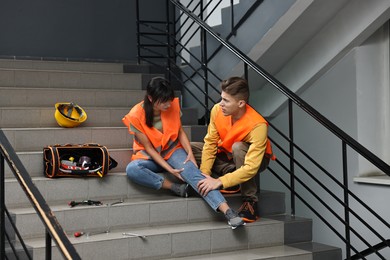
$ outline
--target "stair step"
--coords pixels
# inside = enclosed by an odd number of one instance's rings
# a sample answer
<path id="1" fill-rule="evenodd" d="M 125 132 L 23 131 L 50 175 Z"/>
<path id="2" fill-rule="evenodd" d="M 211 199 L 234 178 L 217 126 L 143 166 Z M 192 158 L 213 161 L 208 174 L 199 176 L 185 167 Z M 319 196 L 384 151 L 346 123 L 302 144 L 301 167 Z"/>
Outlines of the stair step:
<path id="1" fill-rule="evenodd" d="M 121 199 L 102 200 L 103 205 L 99 206 L 88 206 L 82 205 L 71 208 L 65 203 L 61 204 L 51 205 L 52 210 L 64 230 L 70 234 L 72 234 L 77 231 L 89 232 L 104 229 L 117 229 L 122 227 L 131 228 L 156 226 L 164 225 L 216 220 L 217 219 L 224 220 L 223 216 L 212 211 L 201 198 L 194 197 L 185 199 L 174 196 L 164 192 L 157 194 L 154 192 L 143 197 L 130 199 L 125 199 L 123 203 L 110 206 L 110 203 L 118 201 Z M 22 230 L 22 234 L 24 238 L 38 237 L 42 237 L 43 225 L 32 208 L 16 208 L 11 211 L 15 214 L 17 226 Z M 198 209 L 193 215 L 191 209 Z"/>
<path id="2" fill-rule="evenodd" d="M 31 177 L 40 177 L 44 176 L 43 159 L 43 154 L 42 149 L 40 151 L 26 152 L 19 152 L 17 153 L 22 163 L 27 170 Z M 132 152 L 131 148 L 119 148 L 117 149 L 108 149 L 110 156 L 118 163 L 117 167 L 110 170 L 110 174 L 111 173 L 125 172 L 126 167 L 129 162 L 132 155 Z M 7 164 L 5 167 L 5 178 L 14 178 L 14 176 Z"/>
<path id="3" fill-rule="evenodd" d="M 145 192 L 141 189 L 128 181 L 125 173 L 110 173 L 103 178 L 64 178 L 52 179 L 44 177 L 33 177 L 33 182 L 40 191 L 42 195 L 48 203 L 67 203 L 71 200 L 99 199 L 131 198 L 135 198 L 152 194 L 152 192 Z M 8 208 L 12 208 L 25 206 L 30 204 L 24 192 L 17 181 L 13 178 L 5 179 L 5 189 L 6 195 L 5 200 Z M 12 196 L 8 196 L 8 194 L 12 194 Z"/>
<path id="4" fill-rule="evenodd" d="M 139 73 L 125 73 L 97 72 L 60 71 L 16 69 L 0 69 L 0 86 L 5 87 L 21 87 L 46 88 L 93 89 L 116 89 L 141 90 L 143 85 L 143 76 Z"/>
<path id="5" fill-rule="evenodd" d="M 256 248 L 244 250 L 238 250 L 220 253 L 216 253 L 184 257 L 167 258 L 165 259 L 186 260 L 223 260 L 227 259 L 232 260 L 240 260 L 244 259 L 249 260 L 268 260 L 272 259 L 283 260 L 303 260 L 322 259 L 326 260 L 335 259 L 341 259 L 341 249 L 313 242 L 306 242 L 304 243 L 287 245 L 273 246 L 272 247 Z"/>
<path id="6" fill-rule="evenodd" d="M 127 165 L 130 161 L 132 154 L 131 145 L 132 147 L 131 135 L 127 134 L 128 133 L 122 135 L 122 131 L 110 131 L 110 138 L 108 138 L 103 134 L 94 133 L 90 135 L 94 138 L 87 138 L 88 132 L 76 132 L 71 129 L 66 129 L 58 128 L 58 130 L 67 131 L 64 137 L 53 137 L 53 131 L 48 131 L 46 136 L 45 133 L 34 132 L 30 133 L 26 130 L 17 129 L 17 131 L 24 131 L 24 133 L 12 133 L 10 129 L 3 129 L 8 139 L 16 151 L 22 163 L 29 173 L 31 177 L 42 177 L 44 172 L 43 165 L 43 147 L 47 145 L 71 143 L 77 144 L 90 143 L 98 143 L 107 147 L 111 157 L 118 162 L 117 167 L 111 170 L 112 173 L 120 172 L 124 172 Z M 197 141 L 202 141 L 207 128 L 206 126 L 184 126 L 183 128 L 190 140 Z M 13 178 L 13 174 L 7 164 L 5 167 L 5 178 Z M 84 139 L 68 138 L 67 135 L 77 136 L 78 133 L 84 134 Z M 29 139 L 22 142 L 20 141 L 26 139 L 26 136 L 30 136 L 30 138 L 36 138 L 36 140 Z M 115 135 L 119 135 L 119 140 L 116 141 Z M 121 137 L 126 138 L 121 141 Z M 32 129 L 36 131 L 40 129 Z M 96 137 L 100 135 L 100 139 Z M 41 127 L 40 130 L 44 131 Z"/>
<path id="7" fill-rule="evenodd" d="M 117 90 L 113 89 L 109 90 L 95 89 L 58 89 L 36 88 L 20 88 L 0 87 L 0 107 L 26 107 L 30 108 L 33 107 L 49 107 L 53 108 L 57 102 L 73 102 L 83 107 L 125 107 L 130 108 L 144 98 L 145 92 L 144 90 Z"/>
<path id="8" fill-rule="evenodd" d="M 10 143 L 16 152 L 23 151 L 42 151 L 43 147 L 49 145 L 74 143 L 72 144 L 97 143 L 106 146 L 110 149 L 117 148 L 130 148 L 132 144 L 132 137 L 125 126 L 119 127 L 88 127 L 66 128 L 59 127 L 39 128 L 8 128 L 2 129 Z"/>
<path id="9" fill-rule="evenodd" d="M 0 108 L 0 123 L 3 128 L 36 128 L 59 127 L 54 116 L 55 110 L 54 105 L 50 107 L 34 107 L 32 108 L 22 107 Z M 117 107 L 109 108 L 111 107 L 87 107 L 81 106 L 86 112 L 88 117 L 86 121 L 79 127 L 77 129 L 84 127 L 114 127 L 123 126 L 121 119 L 130 111 L 130 107 L 123 108 Z"/>
<path id="10" fill-rule="evenodd" d="M 60 202 L 56 201 L 49 202 L 52 211 L 63 228 L 67 233 L 72 234 L 77 231 L 86 232 L 93 232 L 97 230 L 108 230 L 124 228 L 134 228 L 195 223 L 213 221 L 221 221 L 226 223 L 224 216 L 211 210 L 211 209 L 201 197 L 194 196 L 184 199 L 173 195 L 167 191 L 154 191 L 142 189 L 142 194 L 138 194 L 138 197 L 130 198 L 124 198 L 119 196 L 115 199 L 107 199 L 103 194 L 99 197 L 90 199 L 102 201 L 102 205 L 98 206 L 92 205 L 81 205 L 71 208 L 68 204 L 71 200 L 80 201 L 86 199 L 71 198 L 68 193 L 67 201 Z M 311 240 L 311 220 L 300 218 L 292 218 L 279 214 L 284 214 L 284 196 L 282 200 L 280 194 L 268 191 L 261 192 L 262 202 L 259 203 L 261 219 L 257 222 L 263 223 L 268 221 L 282 223 L 285 233 L 289 235 L 294 232 L 303 231 L 301 236 L 289 240 L 293 242 L 299 242 Z M 20 232 L 24 238 L 30 238 L 43 237 L 44 226 L 34 210 L 31 206 L 11 208 L 11 210 Z M 230 206 L 237 210 L 242 203 L 240 195 L 228 195 L 226 198 Z M 274 208 L 267 209 L 266 207 L 272 203 L 280 205 L 277 212 Z M 111 205 L 112 202 L 124 201 L 123 203 Z M 69 190 L 70 195 L 74 190 Z M 269 196 L 263 196 L 264 193 Z"/>
<path id="11" fill-rule="evenodd" d="M 59 61 L 53 61 L 31 60 L 18 60 L 4 59 L 0 59 L 0 68 L 16 69 L 45 70 L 69 71 L 86 72 L 100 72 L 123 73 L 123 63 L 116 63 L 94 62 L 81 62 Z"/>
<path id="12" fill-rule="evenodd" d="M 87 199 L 102 200 L 116 199 L 121 198 L 126 199 L 153 196 L 157 194 L 172 194 L 168 191 L 155 191 L 133 183 L 128 180 L 125 172 L 112 173 L 110 172 L 103 178 L 62 178 L 52 179 L 44 177 L 33 177 L 33 182 L 47 202 L 49 204 L 67 203 L 72 200 L 83 200 Z M 16 179 L 12 178 L 5 179 L 5 187 L 6 195 L 5 200 L 8 208 L 23 207 L 31 205 L 22 189 Z M 278 214 L 285 211 L 284 204 L 284 193 L 262 192 L 261 194 L 262 198 L 260 204 L 263 208 L 267 208 L 268 212 L 264 212 L 260 209 L 260 214 Z M 7 195 L 12 193 L 12 197 Z M 275 201 L 280 203 L 276 205 Z M 239 202 L 237 207 L 241 206 Z"/>
<path id="13" fill-rule="evenodd" d="M 133 139 L 124 125 L 120 127 L 86 127 L 66 128 L 58 127 L 36 128 L 4 128 L 2 129 L 5 135 L 16 152 L 41 151 L 44 146 L 58 144 L 73 144 L 96 143 L 103 145 L 110 149 L 119 148 L 131 148 Z M 207 127 L 205 126 L 183 126 L 183 129 L 192 141 L 202 141 Z"/>
<path id="14" fill-rule="evenodd" d="M 224 220 L 210 222 L 192 223 L 156 226 L 136 228 L 124 228 L 113 230 L 108 233 L 85 236 L 74 238 L 71 233 L 69 236 L 71 241 L 80 255 L 82 259 L 137 259 L 141 258 L 154 259 L 158 259 L 182 257 L 192 255 L 208 254 L 228 251 L 245 250 L 250 248 L 276 246 L 282 246 L 284 238 L 283 222 L 267 219 L 259 221 L 234 230 L 229 227 Z M 34 258 L 41 259 L 44 253 L 44 239 L 27 240 L 27 244 L 33 248 Z M 123 236 L 123 232 L 135 233 L 145 235 L 145 238 Z M 55 260 L 59 256 L 57 250 L 53 250 L 53 256 Z"/>
<path id="15" fill-rule="evenodd" d="M 55 110 L 54 105 L 47 107 L 12 107 L 0 108 L 0 125 L 5 128 L 36 128 L 40 127 L 44 128 L 51 127 L 59 127 L 54 116 Z M 123 116 L 127 114 L 135 103 L 125 107 L 92 107 L 80 105 L 86 112 L 88 117 L 86 121 L 78 128 L 83 127 L 114 127 L 123 126 L 122 121 Z M 183 118 L 182 123 L 184 125 L 192 125 L 197 124 L 197 116 L 194 116 L 194 109 L 189 109 L 183 108 L 182 111 Z"/>

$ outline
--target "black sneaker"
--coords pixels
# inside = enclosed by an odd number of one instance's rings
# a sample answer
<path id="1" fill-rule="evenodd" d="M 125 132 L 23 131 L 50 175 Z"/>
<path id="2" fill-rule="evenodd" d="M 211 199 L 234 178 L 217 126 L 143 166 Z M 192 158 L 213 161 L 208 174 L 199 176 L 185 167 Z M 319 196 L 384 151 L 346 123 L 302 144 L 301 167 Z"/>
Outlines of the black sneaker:
<path id="1" fill-rule="evenodd" d="M 249 223 L 254 222 L 259 219 L 258 213 L 258 209 L 257 202 L 253 201 L 245 201 L 241 206 L 239 209 L 239 213 L 238 214 L 245 222 Z"/>
<path id="2" fill-rule="evenodd" d="M 239 217 L 237 213 L 233 210 L 229 208 L 226 212 L 225 215 L 226 219 L 228 220 L 228 224 L 230 225 L 233 230 L 240 226 L 246 225 L 242 218 Z"/>
<path id="3" fill-rule="evenodd" d="M 186 198 L 188 197 L 189 184 L 186 183 L 182 184 L 173 183 L 171 189 L 173 192 L 174 193 L 178 196 Z"/>

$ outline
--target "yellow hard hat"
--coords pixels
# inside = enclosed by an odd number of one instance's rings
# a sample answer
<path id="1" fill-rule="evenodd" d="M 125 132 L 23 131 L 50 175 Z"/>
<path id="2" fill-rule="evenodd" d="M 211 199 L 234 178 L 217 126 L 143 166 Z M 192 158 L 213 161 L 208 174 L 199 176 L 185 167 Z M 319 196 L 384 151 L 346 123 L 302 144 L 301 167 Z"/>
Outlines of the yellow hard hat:
<path id="1" fill-rule="evenodd" d="M 68 103 L 56 103 L 55 106 L 56 110 L 54 115 L 57 122 L 59 126 L 64 127 L 69 127 L 67 128 L 75 127 L 79 125 L 84 122 L 87 118 L 87 114 L 86 113 L 81 107 L 76 104 L 72 102 Z"/>

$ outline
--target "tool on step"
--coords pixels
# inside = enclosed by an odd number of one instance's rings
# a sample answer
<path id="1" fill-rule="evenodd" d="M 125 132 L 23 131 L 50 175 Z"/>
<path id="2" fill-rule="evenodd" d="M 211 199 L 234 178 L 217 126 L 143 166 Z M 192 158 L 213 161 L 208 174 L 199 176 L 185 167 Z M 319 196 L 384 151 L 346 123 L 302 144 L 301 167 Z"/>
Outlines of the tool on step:
<path id="1" fill-rule="evenodd" d="M 102 205 L 102 202 L 100 201 L 88 200 L 85 200 L 81 201 L 72 201 L 67 204 L 71 207 L 74 207 L 78 205 L 96 205 L 94 206 Z"/>
<path id="2" fill-rule="evenodd" d="M 120 198 L 120 200 L 113 202 L 109 204 L 107 204 L 107 206 L 111 206 L 119 204 L 124 203 L 124 202 L 123 198 Z"/>
<path id="3" fill-rule="evenodd" d="M 134 233 L 125 232 L 121 234 L 124 236 L 133 237 L 135 237 L 144 238 L 142 239 L 146 238 L 146 235 L 143 235 L 135 233 Z"/>
<path id="4" fill-rule="evenodd" d="M 92 235 L 104 234 L 108 234 L 110 232 L 109 230 L 105 230 L 105 231 L 87 232 L 76 232 L 74 233 L 74 237 L 80 237 L 84 235 L 86 235 L 88 237 Z"/>

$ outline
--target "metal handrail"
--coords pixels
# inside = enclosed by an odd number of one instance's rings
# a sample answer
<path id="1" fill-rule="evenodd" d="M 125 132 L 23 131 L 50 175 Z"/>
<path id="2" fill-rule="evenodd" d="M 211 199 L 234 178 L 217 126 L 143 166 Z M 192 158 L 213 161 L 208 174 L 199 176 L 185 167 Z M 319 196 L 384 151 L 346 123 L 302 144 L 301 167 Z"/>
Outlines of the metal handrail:
<path id="1" fill-rule="evenodd" d="M 358 220 L 368 229 L 380 239 L 382 243 L 386 243 L 386 239 L 374 229 L 356 212 L 352 209 L 324 184 L 317 178 L 299 162 L 294 158 L 286 151 L 276 142 L 274 142 L 272 138 L 270 138 L 271 142 L 285 155 L 289 158 L 301 169 L 319 186 L 325 191 L 336 201 L 341 205 Z M 309 187 L 299 178 L 295 176 L 295 180 L 296 180 L 314 197 L 336 218 L 345 226 L 349 225 L 348 221 L 344 220 L 322 199 Z M 376 252 L 383 260 L 386 260 L 380 254 L 380 253 L 374 250 L 374 246 L 371 246 L 367 240 L 359 234 L 356 230 L 351 227 L 350 231 L 356 235 L 372 252 Z M 390 229 L 390 224 L 388 223 L 382 218 L 375 213 L 374 215 L 386 226 Z M 287 172 L 291 174 L 291 171 L 279 161 L 277 159 L 277 163 Z M 362 202 L 361 204 L 368 210 L 374 212 L 369 206 Z M 331 174 L 324 170 L 322 171 L 329 177 L 333 179 L 334 178 Z M 343 185 L 337 180 L 334 181 L 342 188 L 345 189 L 344 183 Z M 301 150 L 304 156 L 311 160 L 313 159 Z M 356 248 L 350 247 L 356 254 L 360 254 L 359 253 Z M 356 197 L 349 189 L 348 191 L 349 195 Z M 294 148 L 301 149 L 294 144 Z M 271 172 L 275 175 L 274 171 Z M 348 239 L 344 240 L 348 242 Z M 329 223 L 327 220 L 327 225 Z"/>
<path id="2" fill-rule="evenodd" d="M 149 56 L 149 58 L 154 57 L 163 58 L 167 58 L 156 51 L 146 47 L 148 47 L 152 46 L 149 44 L 140 44 L 138 48 L 146 50 L 149 52 L 153 54 L 155 54 L 155 56 Z M 144 35 L 142 32 L 141 36 L 142 38 L 146 38 L 149 40 L 158 43 L 154 46 L 167 46 L 170 50 L 174 52 L 175 51 L 173 47 L 163 42 L 148 36 L 150 34 Z M 202 74 L 198 72 L 196 68 L 178 52 L 175 54 L 180 57 L 184 62 L 184 64 L 188 66 L 193 70 L 195 74 L 199 75 L 203 80 L 207 80 L 206 79 Z M 186 75 L 186 79 L 185 82 L 191 81 L 200 91 L 202 91 L 198 85 L 191 78 L 195 75 L 193 74 L 191 75 Z M 209 69 L 207 68 L 208 72 L 212 75 L 219 80 L 221 80 L 218 76 Z M 191 58 L 193 58 L 200 63 L 202 62 L 196 57 L 196 56 L 191 53 L 189 53 Z M 219 91 L 217 88 L 208 82 L 208 87 L 210 87 L 215 91 Z M 175 43 L 181 47 L 185 47 L 179 42 Z M 143 59 L 147 56 L 141 54 L 140 58 Z M 149 26 L 147 27 L 152 28 L 158 31 L 162 31 L 157 28 L 154 28 Z M 207 97 L 213 102 L 216 103 L 211 97 Z M 159 64 L 154 64 L 154 65 L 158 66 L 162 66 Z"/>
<path id="3" fill-rule="evenodd" d="M 219 1 L 207 15 L 203 20 L 205 20 L 205 21 L 210 17 L 220 4 L 221 4 L 222 0 L 219 0 Z M 181 36 L 178 40 L 179 42 L 186 35 L 195 23 L 193 20 L 186 30 Z M 186 42 L 182 45 L 187 45 L 191 39 L 192 39 L 199 30 L 199 26 L 188 38 Z M 207 3 L 206 6 L 201 8 L 200 14 L 203 15 L 204 10 L 206 9 L 211 2 L 211 1 Z M 178 28 L 184 27 L 185 23 L 186 25 L 186 20 L 185 22 Z M 201 5 L 201 2 L 199 2 L 198 5 Z M 177 30 L 176 34 L 178 32 Z"/>
<path id="4" fill-rule="evenodd" d="M 81 259 L 79 255 L 65 233 L 61 226 L 40 192 L 33 182 L 29 174 L 25 168 L 14 150 L 10 144 L 3 131 L 0 128 L 0 152 L 1 156 L 0 161 L 1 166 L 0 173 L 2 177 L 2 187 L 4 187 L 4 165 L 3 161 L 5 160 L 8 164 L 15 177 L 40 218 L 46 229 L 46 258 L 51 259 L 51 250 L 50 239 L 48 242 L 48 237 L 54 240 L 59 250 L 65 259 Z M 1 255 L 4 254 L 4 239 L 2 239 L 1 248 Z M 4 235 L 3 231 L 5 223 L 2 218 L 1 229 L 3 237 Z M 2 188 L 1 190 L 2 204 L 4 201 L 4 188 Z M 2 216 L 5 214 L 4 203 L 1 209 Z M 1 257 L 1 259 L 5 259 L 3 255 Z"/>
<path id="5" fill-rule="evenodd" d="M 226 40 L 223 39 L 208 26 L 203 20 L 185 7 L 177 0 L 169 0 L 172 4 L 198 24 L 202 34 L 207 33 L 217 40 L 221 46 L 226 48 L 244 63 L 245 78 L 248 74 L 248 67 L 268 81 L 275 88 L 287 97 L 288 103 L 289 125 L 289 134 L 286 136 L 276 129 L 289 144 L 289 152 L 284 151 L 280 145 L 274 143 L 282 152 L 286 154 L 290 161 L 289 167 L 284 166 L 278 159 L 277 162 L 290 176 L 290 183 L 285 182 L 273 169 L 269 169 L 291 192 L 291 214 L 295 215 L 295 197 L 301 201 L 346 244 L 346 259 L 355 259 L 359 258 L 364 259 L 368 255 L 374 253 L 381 259 L 385 259 L 379 251 L 386 247 L 390 247 L 389 240 L 385 238 L 366 221 L 361 217 L 350 207 L 349 202 L 351 197 L 363 207 L 385 226 L 389 228 L 390 224 L 386 221 L 353 193 L 348 186 L 347 151 L 347 145 L 386 174 L 390 176 L 390 166 L 383 161 L 359 143 L 322 115 L 248 57 L 236 47 Z M 333 175 L 329 173 L 312 158 L 299 147 L 294 142 L 293 121 L 293 103 L 321 124 L 335 136 L 342 141 L 342 160 L 343 170 L 342 181 L 337 180 Z M 326 193 L 331 195 L 344 209 L 344 217 L 340 216 L 321 199 L 308 185 L 295 175 L 295 166 L 300 169 L 308 176 L 316 182 Z M 298 151 L 341 188 L 344 194 L 343 198 L 340 198 L 323 184 L 300 163 L 295 158 L 294 151 Z M 307 191 L 344 225 L 345 229 L 345 234 L 343 235 L 326 219 L 295 190 L 295 182 L 300 184 Z M 376 245 L 371 245 L 357 230 L 350 226 L 350 215 L 352 215 L 373 233 L 373 234 L 382 241 Z M 194 75 L 200 75 L 202 79 L 207 80 L 207 76 L 203 77 L 198 71 L 204 69 L 211 70 L 207 67 L 207 63 L 211 58 L 205 59 L 203 54 L 199 69 L 193 68 L 194 73 L 188 77 L 191 82 Z M 351 233 L 355 235 L 361 242 L 369 248 L 359 252 L 357 248 L 351 244 Z M 201 48 L 208 48 L 202 42 Z M 351 251 L 356 254 L 351 257 Z M 186 48 L 183 49 L 191 54 Z M 218 52 L 219 48 L 213 54 Z"/>
<path id="6" fill-rule="evenodd" d="M 15 224 L 12 220 L 11 216 L 7 208 L 4 205 L 4 210 L 7 217 L 12 227 L 15 232 L 16 236 L 18 237 L 19 241 L 21 244 L 25 252 L 28 259 L 33 259 L 29 252 L 25 243 Z M 11 242 L 9 237 L 8 236 L 7 232 L 5 232 L 6 237 L 7 235 L 7 240 L 8 240 L 14 253 L 15 253 L 15 248 Z"/>
<path id="7" fill-rule="evenodd" d="M 269 123 L 269 126 L 277 132 L 284 139 L 292 143 L 293 148 L 297 150 L 299 152 L 306 158 L 317 168 L 328 177 L 336 184 L 341 188 L 344 188 L 344 186 L 341 182 L 325 169 L 320 165 L 309 155 L 300 147 L 294 143 L 271 123 Z M 390 229 L 390 223 L 388 223 L 378 214 L 374 211 L 365 203 L 351 191 L 349 189 L 348 191 L 348 195 L 349 195 L 363 206 L 381 222 Z M 285 155 L 289 154 L 283 149 L 275 142 L 273 142 Z M 291 159 L 293 159 L 293 162 L 297 164 L 299 166 L 301 166 L 299 162 L 297 161 L 291 156 Z M 354 215 L 361 221 L 363 221 L 361 217 L 357 215 Z M 309 174 L 306 170 L 305 172 Z M 355 214 L 357 213 L 351 212 Z M 333 193 L 332 196 L 334 195 Z"/>
<path id="8" fill-rule="evenodd" d="M 138 53 L 138 64 L 143 60 L 150 63 L 150 59 L 169 59 L 169 58 L 156 51 L 152 50 L 153 47 L 162 47 L 166 46 L 166 50 L 170 51 L 182 59 L 182 63 L 186 65 L 192 69 L 192 73 L 188 74 L 182 74 L 184 83 L 191 81 L 197 90 L 201 91 L 204 95 L 205 99 L 201 101 L 189 91 L 190 95 L 192 95 L 199 104 L 205 108 L 205 116 L 210 113 L 210 107 L 208 103 L 209 96 L 206 92 L 211 88 L 215 93 L 219 93 L 219 89 L 212 84 L 209 79 L 209 75 L 219 82 L 223 80 L 212 71 L 212 70 L 208 68 L 207 63 L 210 57 L 206 52 L 202 52 L 202 57 L 200 58 L 196 57 L 192 52 L 188 51 L 185 46 L 201 28 L 199 27 L 189 36 L 186 43 L 180 43 L 184 36 L 195 23 L 193 20 L 186 30 L 180 34 L 178 38 L 175 37 L 179 32 L 189 21 L 188 16 L 186 20 L 177 26 L 178 30 L 174 30 L 168 33 L 169 37 L 175 44 L 169 44 L 169 40 L 163 42 L 152 38 L 154 34 L 160 35 L 161 34 L 167 33 L 163 30 L 152 25 L 155 24 L 161 24 L 165 21 L 153 21 L 140 19 L 139 10 L 139 0 L 137 0 L 137 31 Z M 207 16 L 203 17 L 203 14 L 207 8 L 211 5 L 212 1 L 208 1 L 204 7 L 200 1 L 192 8 L 191 12 L 199 13 L 199 16 L 206 21 L 216 10 L 222 2 L 222 0 L 213 3 L 212 10 L 207 12 Z M 254 2 L 244 15 L 237 22 L 233 29 L 235 30 L 244 23 L 248 16 L 264 1 L 260 0 Z M 180 54 L 184 50 L 190 57 L 190 58 L 197 62 L 197 64 L 201 64 L 201 68 L 196 68 Z M 191 79 L 195 76 L 199 76 L 204 83 L 203 89 Z M 186 13 L 181 13 L 178 18 L 174 18 L 175 24 L 179 22 L 179 19 Z M 203 44 L 207 45 L 204 32 L 202 32 Z M 155 55 L 148 55 L 140 52 L 144 50 Z M 171 77 L 174 73 L 168 70 L 167 71 L 167 76 Z M 149 39 L 148 44 L 143 44 L 143 39 Z M 186 6 L 188 8 L 194 1 L 190 1 Z M 157 66 L 163 67 L 166 65 L 157 64 Z M 228 39 L 233 35 L 230 33 L 227 37 Z M 150 44 L 150 41 L 158 43 L 156 44 Z M 147 31 L 143 30 L 145 26 L 148 30 Z M 234 14 L 231 14 L 232 22 Z M 217 102 L 211 100 L 212 104 Z M 215 54 L 215 50 L 211 55 L 212 56 Z M 150 31 L 156 32 L 152 34 Z M 231 2 L 231 8 L 233 5 Z"/>
<path id="9" fill-rule="evenodd" d="M 181 3 L 176 0 L 170 0 L 171 3 L 181 10 L 185 12 L 213 37 L 232 53 L 270 83 L 290 100 L 291 100 L 303 110 L 333 133 L 335 135 L 345 142 L 357 152 L 363 156 L 387 175 L 390 176 L 390 166 L 374 154 L 351 137 L 332 122 L 325 117 L 279 81 L 248 57 L 234 45 L 223 39 L 215 32 L 209 26 L 183 6 Z"/>
<path id="10" fill-rule="evenodd" d="M 390 243 L 390 239 L 383 241 L 373 246 L 371 247 L 373 248 L 369 248 L 358 253 L 350 258 L 352 260 L 356 260 L 361 259 L 361 257 L 367 256 L 371 254 L 387 247 L 389 247 Z"/>
<path id="11" fill-rule="evenodd" d="M 307 207 L 324 223 L 328 226 L 328 228 L 332 230 L 344 243 L 349 244 L 350 242 L 342 236 L 340 232 L 330 224 L 328 220 L 323 216 L 316 211 L 314 207 L 307 202 L 302 196 L 293 189 L 291 187 L 287 182 L 283 180 L 283 178 L 276 173 L 273 169 L 268 167 L 268 169 L 283 185 L 289 189 L 291 193 L 292 193 L 301 200 L 303 204 Z M 359 251 L 353 247 L 351 247 L 351 249 L 357 252 Z M 278 161 L 278 159 L 275 160 Z"/>
<path id="12" fill-rule="evenodd" d="M 228 40 L 232 37 L 235 36 L 236 33 L 235 33 L 238 29 L 252 14 L 259 6 L 263 1 L 264 0 L 257 0 L 248 10 L 245 14 L 237 23 L 236 25 L 232 24 L 232 31 L 226 36 L 226 40 Z M 213 53 L 208 57 L 208 60 L 214 59 L 213 58 L 223 46 L 224 45 L 220 45 L 217 49 L 215 49 Z"/>

